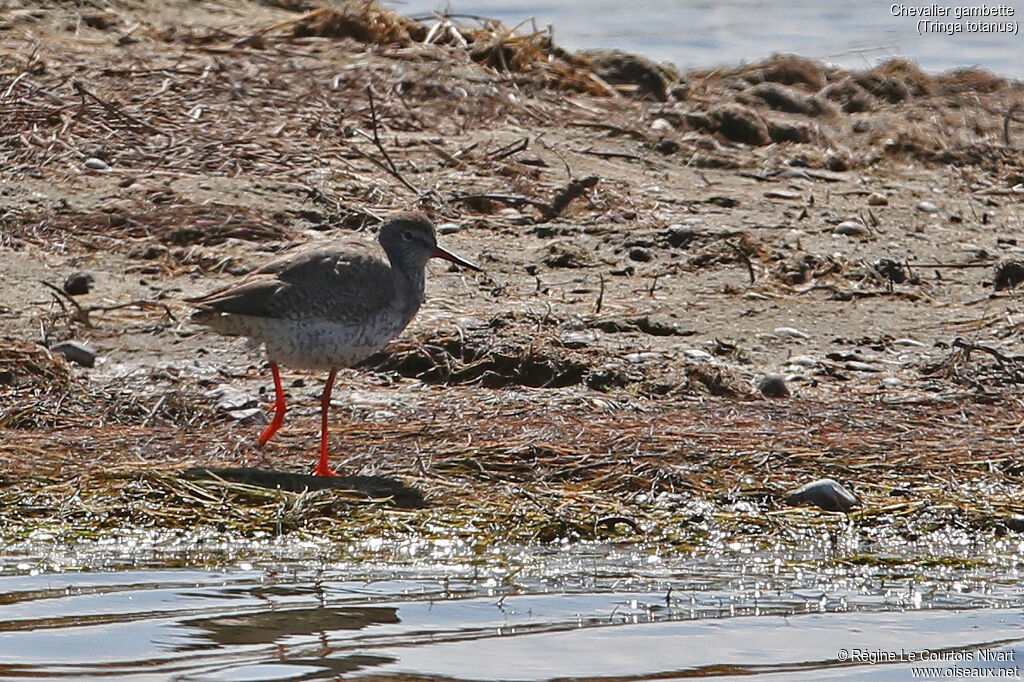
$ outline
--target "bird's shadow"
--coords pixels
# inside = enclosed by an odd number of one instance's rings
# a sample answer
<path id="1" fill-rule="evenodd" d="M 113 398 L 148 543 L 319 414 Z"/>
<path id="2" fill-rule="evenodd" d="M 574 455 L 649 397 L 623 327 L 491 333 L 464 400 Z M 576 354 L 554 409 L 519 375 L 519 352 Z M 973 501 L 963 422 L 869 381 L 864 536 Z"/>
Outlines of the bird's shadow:
<path id="1" fill-rule="evenodd" d="M 356 494 L 372 500 L 387 500 L 396 507 L 406 509 L 422 508 L 427 505 L 421 491 L 394 478 L 383 476 L 316 476 L 248 467 L 194 467 L 183 472 L 184 477 L 195 480 L 218 479 L 252 486 L 296 492 L 330 489 L 334 489 Z"/>

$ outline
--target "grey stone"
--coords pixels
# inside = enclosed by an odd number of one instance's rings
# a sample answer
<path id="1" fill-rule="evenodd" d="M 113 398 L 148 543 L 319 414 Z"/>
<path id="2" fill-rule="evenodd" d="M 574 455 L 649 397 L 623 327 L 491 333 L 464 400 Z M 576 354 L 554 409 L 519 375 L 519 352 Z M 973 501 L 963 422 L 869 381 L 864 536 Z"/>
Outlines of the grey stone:
<path id="1" fill-rule="evenodd" d="M 855 507 L 859 505 L 859 501 L 853 493 L 836 481 L 830 478 L 824 478 L 806 484 L 787 493 L 785 500 L 787 504 L 793 506 L 808 502 L 828 511 L 848 512 Z"/>
<path id="2" fill-rule="evenodd" d="M 53 344 L 49 349 L 51 353 L 63 355 L 68 361 L 89 368 L 94 367 L 97 353 L 88 346 L 82 343 L 74 341 L 66 341 Z"/>

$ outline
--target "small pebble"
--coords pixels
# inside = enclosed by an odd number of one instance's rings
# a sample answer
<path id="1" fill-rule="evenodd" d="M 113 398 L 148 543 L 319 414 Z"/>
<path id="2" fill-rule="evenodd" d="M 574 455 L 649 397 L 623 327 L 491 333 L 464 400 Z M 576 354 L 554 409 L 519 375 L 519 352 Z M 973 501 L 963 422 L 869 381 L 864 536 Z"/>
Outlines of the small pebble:
<path id="1" fill-rule="evenodd" d="M 706 351 L 698 349 L 685 349 L 682 354 L 690 359 L 700 361 L 711 361 L 715 359 L 711 354 Z"/>
<path id="2" fill-rule="evenodd" d="M 649 262 L 651 259 L 651 254 L 648 249 L 641 247 L 634 247 L 629 252 L 629 258 L 634 261 L 643 262 Z"/>
<path id="3" fill-rule="evenodd" d="M 767 397 L 780 398 L 790 397 L 791 393 L 788 387 L 784 375 L 773 373 L 764 376 L 759 382 L 757 387 L 761 394 Z"/>
<path id="4" fill-rule="evenodd" d="M 812 357 L 804 355 L 797 356 L 793 356 L 786 360 L 786 364 L 801 367 L 814 367 L 819 364 L 818 360 Z"/>
<path id="5" fill-rule="evenodd" d="M 898 388 L 903 385 L 903 381 L 898 378 L 894 377 L 887 377 L 882 379 L 880 383 L 885 388 Z"/>
<path id="6" fill-rule="evenodd" d="M 810 339 L 811 335 L 792 327 L 778 327 L 774 329 L 774 335 L 781 338 Z"/>
<path id="7" fill-rule="evenodd" d="M 635 363 L 643 362 L 651 360 L 659 360 L 664 356 L 660 353 L 648 351 L 644 352 L 630 353 L 623 356 L 623 359 L 628 362 Z"/>
<path id="8" fill-rule="evenodd" d="M 652 130 L 661 132 L 665 132 L 673 130 L 672 124 L 667 120 L 663 118 L 657 118 L 653 120 L 650 126 Z"/>
<path id="9" fill-rule="evenodd" d="M 787 200 L 794 201 L 802 200 L 803 195 L 797 192 L 794 192 L 782 190 L 770 190 L 764 193 L 765 198 Z"/>
<path id="10" fill-rule="evenodd" d="M 569 332 L 561 336 L 561 342 L 564 347 L 572 349 L 585 347 L 590 345 L 597 340 L 597 334 L 592 332 Z"/>
<path id="11" fill-rule="evenodd" d="M 837 225 L 832 229 L 833 234 L 849 236 L 865 236 L 869 234 L 867 227 L 856 221 L 843 221 Z"/>
<path id="12" fill-rule="evenodd" d="M 666 239 L 670 246 L 675 247 L 680 247 L 685 245 L 695 238 L 696 232 L 689 226 L 678 224 L 674 224 L 668 227 L 666 234 Z"/>
<path id="13" fill-rule="evenodd" d="M 853 360 L 844 363 L 844 368 L 851 371 L 856 371 L 876 373 L 882 371 L 881 367 L 864 362 Z"/>
<path id="14" fill-rule="evenodd" d="M 82 295 L 88 293 L 94 281 L 93 275 L 87 272 L 72 272 L 64 281 L 62 285 L 64 292 L 72 296 Z"/>
<path id="15" fill-rule="evenodd" d="M 106 171 L 110 169 L 109 165 L 101 159 L 93 157 L 86 159 L 83 163 L 84 167 L 91 170 Z"/>
<path id="16" fill-rule="evenodd" d="M 873 193 L 868 196 L 867 201 L 868 205 L 875 206 L 887 206 L 889 203 L 887 197 L 880 193 Z"/>
<path id="17" fill-rule="evenodd" d="M 63 355 L 68 361 L 89 368 L 94 367 L 97 353 L 87 345 L 74 341 L 67 341 L 54 344 L 49 348 L 50 352 Z"/>
<path id="18" fill-rule="evenodd" d="M 860 503 L 855 495 L 836 481 L 830 478 L 823 478 L 804 485 L 787 493 L 785 501 L 789 505 L 794 506 L 805 502 L 809 502 L 827 511 L 848 512 Z"/>
<path id="19" fill-rule="evenodd" d="M 444 235 L 457 233 L 461 229 L 459 224 L 451 222 L 446 223 L 437 224 L 436 229 L 437 234 Z"/>
<path id="20" fill-rule="evenodd" d="M 926 344 L 916 340 L 909 338 L 900 338 L 893 341 L 893 345 L 902 346 L 925 347 Z"/>
<path id="21" fill-rule="evenodd" d="M 917 205 L 917 209 L 922 212 L 931 214 L 940 212 L 940 208 L 935 203 L 928 201 L 922 201 Z"/>

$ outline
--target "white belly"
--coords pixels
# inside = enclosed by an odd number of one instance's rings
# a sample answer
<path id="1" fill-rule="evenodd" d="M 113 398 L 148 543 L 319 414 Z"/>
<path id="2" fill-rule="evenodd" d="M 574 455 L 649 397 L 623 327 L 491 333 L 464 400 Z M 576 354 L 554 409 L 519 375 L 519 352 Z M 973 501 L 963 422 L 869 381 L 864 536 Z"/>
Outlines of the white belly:
<path id="1" fill-rule="evenodd" d="M 271 324 L 260 324 L 248 334 L 255 341 L 264 343 L 270 359 L 292 368 L 317 369 L 345 368 L 355 365 L 382 349 L 394 337 L 406 326 L 382 320 L 377 324 L 354 326 L 316 320 L 273 320 Z"/>

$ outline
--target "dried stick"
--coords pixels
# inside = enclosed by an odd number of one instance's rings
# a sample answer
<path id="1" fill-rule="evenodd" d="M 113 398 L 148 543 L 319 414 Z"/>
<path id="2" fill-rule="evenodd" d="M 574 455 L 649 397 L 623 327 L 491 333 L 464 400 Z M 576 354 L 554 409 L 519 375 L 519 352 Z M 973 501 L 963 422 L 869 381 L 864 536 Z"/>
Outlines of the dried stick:
<path id="1" fill-rule="evenodd" d="M 366 136 L 364 132 L 363 135 L 371 139 L 384 158 L 385 164 L 377 163 L 377 165 L 386 171 L 398 180 L 409 189 L 419 195 L 421 191 L 404 178 L 397 168 L 380 140 L 378 131 L 379 127 L 371 85 L 367 85 L 366 90 L 368 97 L 371 117 L 372 133 L 372 137 Z"/>

